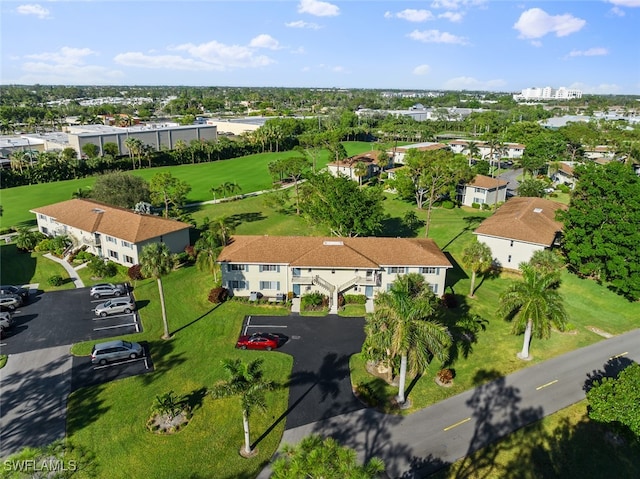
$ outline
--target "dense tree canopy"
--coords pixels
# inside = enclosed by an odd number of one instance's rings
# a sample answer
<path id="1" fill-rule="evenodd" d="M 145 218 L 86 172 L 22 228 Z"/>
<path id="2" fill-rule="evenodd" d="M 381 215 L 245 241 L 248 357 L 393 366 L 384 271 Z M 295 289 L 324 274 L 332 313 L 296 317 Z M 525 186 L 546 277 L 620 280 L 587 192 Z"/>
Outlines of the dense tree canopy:
<path id="1" fill-rule="evenodd" d="M 117 172 L 104 175 L 98 177 L 91 191 L 91 198 L 108 204 L 125 208 L 132 208 L 139 202 L 148 202 L 150 198 L 148 184 L 143 178 L 130 174 L 122 172 Z"/>
<path id="2" fill-rule="evenodd" d="M 344 176 L 334 177 L 327 173 L 313 176 L 301 186 L 300 199 L 300 207 L 304 215 L 311 221 L 326 226 L 335 236 L 372 236 L 380 231 L 384 214 L 382 205 L 383 197 L 381 189 L 376 187 L 359 188 L 357 183 Z"/>
<path id="3" fill-rule="evenodd" d="M 625 368 L 616 378 L 605 377 L 600 381 L 596 381 L 595 385 L 587 392 L 587 399 L 589 403 L 589 417 L 594 420 L 619 426 L 625 426 L 640 440 L 640 364 L 634 363 Z"/>
<path id="4" fill-rule="evenodd" d="M 170 207 L 179 208 L 183 206 L 187 195 L 192 188 L 184 181 L 172 176 L 170 172 L 163 172 L 157 174 L 152 177 L 149 186 L 150 193 L 152 201 L 158 205 L 162 205 L 164 209 L 164 216 L 168 218 L 170 211 Z"/>
<path id="5" fill-rule="evenodd" d="M 640 299 L 640 197 L 640 179 L 629 166 L 617 162 L 613 162 L 605 166 L 592 163 L 576 168 L 578 182 L 572 195 L 569 210 L 560 214 L 564 224 L 563 248 L 571 269 L 582 275 L 594 278 L 607 283 L 617 292 L 631 299 Z"/>

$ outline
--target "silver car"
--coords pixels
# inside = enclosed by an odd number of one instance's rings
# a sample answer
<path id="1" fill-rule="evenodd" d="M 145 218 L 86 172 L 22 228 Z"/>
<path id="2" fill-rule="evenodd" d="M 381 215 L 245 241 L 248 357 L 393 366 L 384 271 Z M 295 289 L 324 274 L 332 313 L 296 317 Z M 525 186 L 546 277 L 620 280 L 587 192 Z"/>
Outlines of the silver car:
<path id="1" fill-rule="evenodd" d="M 135 303 L 132 299 L 128 298 L 118 298 L 109 300 L 99 305 L 95 308 L 95 312 L 96 316 L 104 317 L 111 314 L 116 314 L 123 313 L 128 314 L 135 310 Z"/>
<path id="2" fill-rule="evenodd" d="M 4 294 L 6 295 L 0 295 L 0 310 L 7 311 L 13 311 L 20 306 L 21 306 L 22 302 L 19 296 L 10 294 L 12 295 Z"/>
<path id="3" fill-rule="evenodd" d="M 117 297 L 127 293 L 127 287 L 123 284 L 103 283 L 92 286 L 90 290 L 90 294 L 93 298 L 98 299 L 103 296 L 115 296 Z"/>
<path id="4" fill-rule="evenodd" d="M 135 359 L 143 355 L 143 348 L 139 343 L 120 340 L 115 340 L 94 345 L 91 355 L 91 362 L 94 364 L 104 365 L 109 362 L 126 359 Z"/>

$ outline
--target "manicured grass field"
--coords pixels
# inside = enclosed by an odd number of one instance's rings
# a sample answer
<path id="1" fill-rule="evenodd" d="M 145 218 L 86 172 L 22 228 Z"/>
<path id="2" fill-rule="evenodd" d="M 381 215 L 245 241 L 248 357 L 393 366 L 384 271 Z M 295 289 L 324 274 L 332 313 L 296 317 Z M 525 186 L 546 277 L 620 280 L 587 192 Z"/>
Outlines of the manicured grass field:
<path id="1" fill-rule="evenodd" d="M 69 289 L 74 287 L 65 269 L 57 263 L 49 259 L 43 257 L 43 253 L 19 253 L 14 243 L 10 244 L 0 244 L 0 271 L 2 284 L 11 284 L 18 285 L 38 283 L 39 289 L 48 290 L 52 290 Z M 47 281 L 52 275 L 59 275 L 66 280 L 65 283 L 57 287 L 50 286 Z"/>
<path id="2" fill-rule="evenodd" d="M 157 173 L 168 171 L 174 176 L 188 183 L 192 189 L 187 199 L 190 204 L 214 199 L 211 189 L 227 182 L 237 182 L 240 187 L 240 193 L 248 193 L 272 188 L 272 179 L 268 171 L 268 164 L 280 158 L 289 157 L 300 153 L 291 152 L 266 153 L 208 163 L 192 164 L 136 170 L 128 172 L 148 180 Z M 0 219 L 0 227 L 35 225 L 35 216 L 28 210 L 69 199 L 78 188 L 91 187 L 95 182 L 95 177 L 80 179 L 10 188 L 1 190 L 1 202 L 3 209 L 3 215 Z M 372 149 L 372 144 L 364 142 L 345 142 L 344 146 L 350 156 Z M 329 154 L 322 150 L 317 156 L 317 168 L 321 169 L 329 162 Z"/>

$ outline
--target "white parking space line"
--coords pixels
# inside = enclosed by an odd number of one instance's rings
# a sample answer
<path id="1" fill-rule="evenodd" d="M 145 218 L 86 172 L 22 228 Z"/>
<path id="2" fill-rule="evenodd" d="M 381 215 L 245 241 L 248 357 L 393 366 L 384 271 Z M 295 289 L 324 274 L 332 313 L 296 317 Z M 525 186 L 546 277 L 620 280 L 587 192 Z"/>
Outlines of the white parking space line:
<path id="1" fill-rule="evenodd" d="M 93 299 L 92 298 L 91 303 L 103 303 L 109 300 L 120 299 L 127 299 L 131 300 L 131 297 L 127 295 L 122 295 L 115 297 L 117 296 L 104 297 L 100 299 Z"/>
<path id="2" fill-rule="evenodd" d="M 94 328 L 94 331 L 106 330 L 111 329 L 121 328 L 122 327 L 135 326 L 137 331 L 137 322 L 133 322 L 135 323 L 128 323 L 119 325 L 111 326 L 106 327 Z"/>
<path id="3" fill-rule="evenodd" d="M 102 369 L 106 368 L 130 363 L 139 361 L 144 360 L 145 362 L 146 369 L 149 369 L 146 357 L 141 357 L 139 358 L 126 360 L 112 363 L 100 366 L 101 365 L 95 366 L 94 365 L 94 370 Z"/>
<path id="4" fill-rule="evenodd" d="M 129 314 L 109 315 L 103 317 L 101 316 L 97 316 L 93 318 L 91 319 L 95 321 L 98 320 L 104 320 L 112 318 L 119 318 L 126 317 L 135 316 L 135 313 L 127 313 Z"/>
<path id="5" fill-rule="evenodd" d="M 289 326 L 283 325 L 262 325 L 256 324 L 258 325 L 247 325 L 247 328 L 251 327 L 254 328 L 286 328 Z"/>
<path id="6" fill-rule="evenodd" d="M 5 346 L 8 344 L 6 343 L 0 343 L 0 347 Z"/>

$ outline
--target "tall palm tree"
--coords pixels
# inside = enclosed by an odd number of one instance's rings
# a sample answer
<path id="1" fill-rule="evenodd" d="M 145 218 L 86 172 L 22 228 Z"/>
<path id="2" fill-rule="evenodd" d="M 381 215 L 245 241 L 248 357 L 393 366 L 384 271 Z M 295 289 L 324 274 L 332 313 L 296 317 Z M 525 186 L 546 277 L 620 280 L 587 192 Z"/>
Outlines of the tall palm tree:
<path id="1" fill-rule="evenodd" d="M 472 160 L 480 154 L 480 150 L 476 141 L 472 140 L 468 142 L 467 147 L 467 154 L 468 158 L 469 166 L 472 166 Z"/>
<path id="2" fill-rule="evenodd" d="M 492 263 L 492 254 L 491 249 L 487 245 L 476 240 L 467 247 L 463 252 L 462 262 L 467 268 L 471 269 L 472 274 L 469 297 L 473 298 L 474 296 L 476 276 L 478 272 L 481 274 L 487 271 L 490 267 Z"/>
<path id="3" fill-rule="evenodd" d="M 375 299 L 375 310 L 367 319 L 365 327 L 366 338 L 362 350 L 365 356 L 371 359 L 385 362 L 391 368 L 400 357 L 400 370 L 397 402 L 401 405 L 405 403 L 405 387 L 407 370 L 414 375 L 425 371 L 434 356 L 443 362 L 447 360 L 451 339 L 448 329 L 436 320 L 439 309 L 438 299 L 425 282 L 423 277 L 415 272 L 399 277 L 394 282 L 389 292 L 378 293 Z"/>
<path id="4" fill-rule="evenodd" d="M 529 359 L 529 347 L 532 335 L 538 338 L 549 338 L 552 324 L 563 331 L 567 321 L 567 314 L 564 308 L 563 299 L 557 288 L 560 281 L 558 271 L 550 272 L 527 263 L 522 263 L 520 267 L 522 274 L 522 281 L 515 282 L 505 291 L 500 295 L 498 312 L 505 320 L 513 320 L 513 334 L 520 334 L 524 332 L 523 350 L 517 355 L 522 359 Z"/>
<path id="5" fill-rule="evenodd" d="M 232 396 L 239 396 L 241 401 L 244 437 L 244 445 L 241 451 L 242 455 L 249 456 L 254 452 L 251 447 L 249 421 L 250 416 L 254 409 L 266 410 L 265 392 L 273 390 L 276 386 L 274 382 L 265 380 L 261 367 L 263 360 L 254 360 L 247 364 L 238 359 L 225 359 L 221 364 L 229 377 L 228 381 L 222 381 L 215 385 L 211 392 L 213 398 L 224 398 Z"/>
<path id="6" fill-rule="evenodd" d="M 164 332 L 162 338 L 165 339 L 170 339 L 162 281 L 162 277 L 170 273 L 174 266 L 174 262 L 168 247 L 163 243 L 153 243 L 143 247 L 139 260 L 142 274 L 147 277 L 154 277 L 157 281 L 161 305 Z"/>
<path id="7" fill-rule="evenodd" d="M 218 239 L 212 232 L 207 231 L 196 241 L 194 246 L 197 254 L 196 263 L 196 267 L 201 271 L 206 271 L 212 274 L 214 279 L 214 283 L 217 283 L 217 265 L 216 260 L 222 248 Z"/>
<path id="8" fill-rule="evenodd" d="M 364 162 L 360 161 L 358 161 L 355 166 L 354 169 L 354 173 L 358 178 L 359 182 L 359 186 L 362 187 L 362 181 L 363 177 L 367 175 L 368 171 L 368 167 L 367 166 Z"/>

